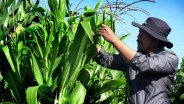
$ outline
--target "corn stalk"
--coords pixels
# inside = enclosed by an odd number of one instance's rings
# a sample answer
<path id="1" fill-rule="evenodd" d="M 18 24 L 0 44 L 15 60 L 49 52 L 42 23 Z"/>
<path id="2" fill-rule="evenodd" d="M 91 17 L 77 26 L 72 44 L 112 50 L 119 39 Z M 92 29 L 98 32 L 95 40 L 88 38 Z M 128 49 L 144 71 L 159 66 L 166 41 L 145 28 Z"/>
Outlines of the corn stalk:
<path id="1" fill-rule="evenodd" d="M 7 94 L 7 96 L 3 95 L 3 103 L 16 103 L 20 104 L 25 103 L 31 104 L 44 103 L 75 104 L 92 103 L 90 104 L 99 103 L 112 103 L 110 102 L 118 103 L 123 101 L 125 94 L 125 80 L 122 72 L 109 70 L 98 65 L 91 60 L 96 51 L 96 46 L 100 44 L 104 45 L 105 49 L 111 52 L 116 53 L 115 49 L 108 43 L 99 37 L 98 32 L 99 27 L 102 23 L 107 25 L 115 31 L 115 21 L 114 19 L 115 15 L 111 12 L 107 12 L 109 8 L 103 8 L 102 12 L 99 14 L 99 9 L 102 3 L 102 0 L 98 2 L 94 9 L 87 7 L 86 6 L 82 14 L 75 11 L 71 11 L 69 0 L 48 0 L 48 3 L 50 10 L 46 10 L 39 6 L 39 0 L 34 3 L 32 0 L 0 0 L 0 26 L 1 24 L 0 33 L 0 48 L 2 52 L 0 54 L 3 57 L 0 61 L 3 63 L 0 68 L 4 68 L 0 77 L 0 83 L 3 87 L 3 94 Z M 120 39 L 125 39 L 128 35 L 120 37 Z M 109 86 L 113 83 L 114 86 Z M 10 92 L 5 93 L 6 91 Z M 5 102 L 10 101 L 12 102 Z"/>

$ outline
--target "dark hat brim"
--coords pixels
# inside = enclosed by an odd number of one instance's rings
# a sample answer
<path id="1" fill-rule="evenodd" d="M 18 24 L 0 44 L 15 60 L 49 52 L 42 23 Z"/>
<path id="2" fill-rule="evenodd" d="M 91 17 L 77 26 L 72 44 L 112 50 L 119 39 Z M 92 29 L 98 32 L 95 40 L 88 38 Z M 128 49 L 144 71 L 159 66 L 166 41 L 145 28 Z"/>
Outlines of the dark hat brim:
<path id="1" fill-rule="evenodd" d="M 138 24 L 140 23 L 132 22 L 133 27 L 134 26 L 142 29 L 149 33 L 149 34 L 155 38 L 164 42 L 166 47 L 168 48 L 172 48 L 173 46 L 173 44 L 166 38 L 157 34 L 157 33 L 153 31 L 149 28 L 143 25 Z"/>

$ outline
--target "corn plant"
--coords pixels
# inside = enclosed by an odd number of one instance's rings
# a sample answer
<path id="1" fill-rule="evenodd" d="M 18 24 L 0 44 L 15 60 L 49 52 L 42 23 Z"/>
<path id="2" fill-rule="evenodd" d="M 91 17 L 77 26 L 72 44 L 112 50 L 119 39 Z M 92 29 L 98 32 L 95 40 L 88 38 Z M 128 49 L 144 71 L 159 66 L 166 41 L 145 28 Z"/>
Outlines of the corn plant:
<path id="1" fill-rule="evenodd" d="M 62 21 L 61 15 L 55 15 L 51 16 L 52 20 L 50 26 L 47 31 L 47 24 L 33 24 L 28 28 L 24 29 L 31 34 L 34 40 L 35 41 L 30 41 L 31 45 L 31 53 L 32 58 L 31 63 L 33 72 L 36 80 L 39 86 L 29 87 L 26 92 L 28 103 L 37 103 L 37 91 L 42 101 L 47 102 L 45 103 L 53 102 L 53 96 L 48 94 L 51 92 L 56 95 L 56 99 L 58 96 L 59 103 L 65 104 L 66 103 L 81 103 L 84 101 L 86 90 L 80 82 L 76 82 L 79 73 L 81 68 L 81 63 L 83 63 L 83 57 L 85 56 L 85 59 L 84 61 L 90 58 L 84 55 L 87 53 L 83 50 L 89 47 L 93 43 L 92 36 L 92 32 L 91 28 L 90 21 L 85 18 L 89 17 L 83 17 L 84 20 L 81 20 L 78 24 L 76 32 L 71 30 L 75 30 L 70 28 L 70 25 Z M 57 47 L 62 45 L 65 44 L 67 45 L 63 47 Z M 72 40 L 70 37 L 69 39 L 70 35 L 74 35 Z M 59 75 L 53 76 L 55 72 Z M 80 97 L 77 95 L 83 95 Z M 59 51 L 60 50 L 66 50 L 64 51 Z M 60 14 L 65 14 L 64 12 Z M 61 67 L 56 67 L 59 65 Z M 48 4 L 51 5 L 53 4 Z M 45 23 L 47 22 L 42 22 Z"/>
<path id="2" fill-rule="evenodd" d="M 3 93 L 2 98 L 2 103 L 15 103 L 22 104 L 26 103 L 30 104 L 45 103 L 73 104 L 92 103 L 90 104 L 99 103 L 116 103 L 123 102 L 125 97 L 126 81 L 123 73 L 119 71 L 109 70 L 98 65 L 90 59 L 95 55 L 97 44 L 102 44 L 108 52 L 116 53 L 115 49 L 98 35 L 98 31 L 99 27 L 102 23 L 107 25 L 112 28 L 115 33 L 115 22 L 114 17 L 117 15 L 112 12 L 107 12 L 108 7 L 103 6 L 100 8 L 102 0 L 98 2 L 94 9 L 86 6 L 81 14 L 71 10 L 69 0 L 48 0 L 49 9 L 44 9 L 38 5 L 40 0 L 37 0 L 35 3 L 31 0 L 1 0 L 0 3 L 1 7 L 0 8 L 0 56 L 1 54 L 0 62 L 4 64 L 0 64 L 1 72 L 0 77 L 1 93 Z M 126 35 L 119 38 L 124 40 L 129 34 Z M 99 12 L 99 7 L 100 9 L 103 12 Z"/>
<path id="3" fill-rule="evenodd" d="M 88 67 L 83 69 L 80 76 L 85 76 L 85 79 L 89 79 L 88 80 L 88 83 L 86 83 L 87 80 L 85 80 L 81 77 L 80 78 L 81 82 L 84 82 L 88 91 L 87 90 L 87 95 L 85 101 L 85 103 L 92 103 L 90 104 L 99 103 L 105 103 L 103 104 L 112 103 L 123 103 L 125 99 L 124 99 L 126 95 L 126 82 L 125 78 L 124 73 L 120 71 L 110 70 L 108 68 L 104 68 L 94 62 L 92 62 L 85 67 Z M 105 41 L 102 41 L 103 44 L 105 49 L 109 52 L 114 53 L 116 53 L 116 50 L 113 48 L 114 47 Z M 129 34 L 127 34 L 120 39 L 122 39 L 126 38 Z M 90 75 L 88 76 L 85 75 Z"/>
<path id="4" fill-rule="evenodd" d="M 30 79 L 33 79 L 33 77 L 28 77 L 32 75 L 28 72 L 32 72 L 31 71 L 29 67 L 29 60 L 30 56 L 28 51 L 27 53 L 27 48 L 24 47 L 26 37 L 21 35 L 20 32 L 23 28 L 28 26 L 34 22 L 38 21 L 38 15 L 43 15 L 44 8 L 38 7 L 38 0 L 35 4 L 30 0 L 17 0 L 19 1 L 11 0 L 1 0 L 0 3 L 1 7 L 0 8 L 0 16 L 1 14 L 0 20 L 1 24 L 0 35 L 1 42 L 3 43 L 1 46 L 1 54 L 3 61 L 1 61 L 3 65 L 1 67 L 1 71 L 3 75 L 3 79 L 1 81 L 1 90 L 4 95 L 5 96 L 1 96 L 2 102 L 7 101 L 14 101 L 19 104 L 22 103 L 26 103 L 25 96 L 26 98 L 25 91 L 27 87 L 31 83 Z M 5 54 L 2 54 L 2 50 L 3 52 Z M 39 13 L 37 12 L 40 11 Z"/>
<path id="5" fill-rule="evenodd" d="M 173 84 L 172 88 L 172 92 L 170 98 L 171 98 L 171 102 L 174 104 L 178 104 L 182 103 L 180 104 L 184 103 L 184 90 L 183 92 L 184 86 L 184 80 L 183 82 L 184 78 L 184 58 L 182 58 L 182 62 L 180 67 L 176 73 L 176 78 Z"/>

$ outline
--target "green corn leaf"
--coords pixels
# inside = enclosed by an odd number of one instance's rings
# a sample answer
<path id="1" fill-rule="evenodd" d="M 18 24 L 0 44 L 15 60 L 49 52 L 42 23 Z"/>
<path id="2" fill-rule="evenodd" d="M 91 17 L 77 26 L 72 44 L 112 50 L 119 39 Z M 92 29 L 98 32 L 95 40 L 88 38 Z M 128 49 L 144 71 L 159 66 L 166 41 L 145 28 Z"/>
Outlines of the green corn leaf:
<path id="1" fill-rule="evenodd" d="M 18 44 L 18 53 L 22 50 L 23 46 L 23 41 L 20 41 Z"/>
<path id="2" fill-rule="evenodd" d="M 106 99 L 103 101 L 99 103 L 101 104 L 110 104 L 115 97 L 117 97 L 117 95 L 112 95 L 110 96 Z"/>
<path id="3" fill-rule="evenodd" d="M 95 14 L 93 10 L 90 8 L 86 6 L 85 9 L 84 13 L 83 14 L 84 19 L 83 17 L 83 19 L 87 21 L 91 21 L 94 17 L 94 13 Z"/>
<path id="4" fill-rule="evenodd" d="M 39 54 L 42 59 L 43 57 L 43 53 L 45 52 L 44 43 L 42 39 L 44 38 L 41 37 L 41 33 L 33 33 L 35 40 L 35 41 L 37 45 L 38 51 L 39 49 L 38 53 L 35 54 Z"/>
<path id="5" fill-rule="evenodd" d="M 43 84 L 43 78 L 40 67 L 39 67 L 36 59 L 34 55 L 32 53 L 32 62 L 33 72 L 35 77 L 38 84 L 41 85 Z"/>
<path id="6" fill-rule="evenodd" d="M 28 18 L 23 17 L 24 19 L 24 24 L 31 24 L 32 23 L 34 18 L 35 18 L 36 13 L 35 12 L 32 12 L 28 13 L 26 17 Z M 25 20 L 26 20 L 26 21 L 25 22 Z"/>
<path id="7" fill-rule="evenodd" d="M 39 4 L 39 0 L 36 0 L 36 1 L 35 5 L 38 6 Z"/>
<path id="8" fill-rule="evenodd" d="M 66 12 L 66 0 L 48 0 L 48 3 L 52 13 L 53 13 L 53 15 L 56 19 L 56 24 L 59 24 L 56 26 L 60 27 L 62 25 L 58 23 L 61 21 L 64 21 L 65 16 Z"/>
<path id="9" fill-rule="evenodd" d="M 60 63 L 63 55 L 61 56 L 56 58 L 56 60 L 54 62 L 52 70 L 53 72 L 56 68 L 56 66 L 57 68 Z"/>
<path id="10" fill-rule="evenodd" d="M 66 12 L 66 0 L 59 0 L 59 5 L 58 12 L 61 14 L 59 16 L 60 20 L 64 21 L 64 19 Z"/>
<path id="11" fill-rule="evenodd" d="M 71 94 L 71 89 L 74 87 L 70 85 L 74 82 L 72 82 L 68 81 L 67 85 L 65 86 L 63 90 L 60 91 L 59 98 L 59 102 L 57 103 L 62 104 L 67 104 L 67 103 L 69 100 L 69 98 Z"/>
<path id="12" fill-rule="evenodd" d="M 63 34 L 58 32 L 55 34 L 55 38 L 53 35 L 53 40 L 51 45 L 52 47 L 51 46 L 51 51 L 48 53 L 52 53 L 51 59 L 48 60 L 51 61 L 49 65 L 49 70 L 47 71 L 49 71 L 48 75 L 48 79 L 50 80 L 48 84 L 50 86 L 52 82 L 52 78 L 51 80 L 54 71 L 61 61 L 62 57 L 64 54 L 63 54 L 58 57 L 56 56 L 58 56 L 59 48 L 60 47 L 58 47 L 60 43 L 59 44 L 60 39 L 59 41 L 59 35 L 61 35 Z M 68 48 L 66 47 L 61 47 L 64 48 Z"/>
<path id="13" fill-rule="evenodd" d="M 116 79 L 118 80 L 111 80 L 103 84 L 103 87 L 97 90 L 97 91 L 99 95 L 107 91 L 116 89 L 117 88 L 123 85 L 125 85 L 125 80 L 121 79 Z"/>
<path id="14" fill-rule="evenodd" d="M 14 0 L 6 0 L 6 4 L 5 7 L 9 7 L 12 3 Z"/>
<path id="15" fill-rule="evenodd" d="M 5 22 L 8 18 L 8 8 L 2 8 L 4 9 L 0 10 L 0 25 L 4 24 L 4 25 L 5 26 L 5 24 L 3 23 L 6 23 Z"/>
<path id="16" fill-rule="evenodd" d="M 180 95 L 179 99 L 180 101 L 184 101 L 184 93 Z"/>
<path id="17" fill-rule="evenodd" d="M 94 42 L 92 38 L 93 38 L 92 33 L 92 31 L 91 26 L 89 21 L 85 21 L 81 22 L 81 24 L 83 27 L 85 31 L 85 32 L 88 36 L 92 43 L 93 45 Z"/>
<path id="18" fill-rule="evenodd" d="M 115 70 L 112 70 L 108 73 L 111 74 L 112 74 L 112 79 L 125 78 L 124 74 L 126 74 L 124 72 Z"/>
<path id="19" fill-rule="evenodd" d="M 91 7 L 85 6 L 85 10 L 83 14 L 85 18 L 86 17 L 90 17 L 94 15 L 94 11 L 90 8 Z"/>
<path id="20" fill-rule="evenodd" d="M 61 74 L 63 75 L 60 75 L 60 79 L 58 80 L 61 80 L 61 84 L 60 87 L 61 85 L 60 91 L 61 93 L 60 94 L 64 93 L 63 92 L 63 90 L 66 85 L 68 81 L 70 70 L 71 63 L 69 63 L 68 61 L 63 65 L 65 65 L 63 70 L 65 71 Z M 62 96 L 64 95 L 59 95 Z"/>
<path id="21" fill-rule="evenodd" d="M 107 24 L 105 22 L 105 19 L 106 9 L 104 9 L 103 14 L 103 24 Z"/>
<path id="22" fill-rule="evenodd" d="M 87 88 L 88 82 L 89 82 L 92 75 L 92 72 L 90 70 L 86 69 L 82 69 L 80 72 L 79 76 L 78 80 L 79 79 L 83 86 Z"/>
<path id="23" fill-rule="evenodd" d="M 11 2 L 11 6 L 10 9 L 14 10 L 14 14 L 16 15 L 15 11 L 19 11 L 17 10 L 21 8 L 20 7 L 23 3 L 23 1 L 22 0 L 18 0 L 18 3 L 16 0 L 13 0 L 12 4 Z M 21 9 L 20 11 L 22 11 Z M 17 3 L 17 4 L 16 5 L 16 3 Z"/>
<path id="24" fill-rule="evenodd" d="M 104 22 L 103 18 L 104 20 L 104 13 L 102 13 L 98 18 L 96 24 L 98 27 L 99 28 L 100 27 L 103 22 L 104 24 L 103 20 Z"/>
<path id="25" fill-rule="evenodd" d="M 0 83 L 3 79 L 3 77 L 0 70 Z"/>
<path id="26" fill-rule="evenodd" d="M 95 44 L 90 45 L 92 46 L 86 47 L 88 48 L 85 54 L 82 65 L 87 64 L 96 53 L 97 47 L 97 45 Z"/>
<path id="27" fill-rule="evenodd" d="M 94 12 L 97 12 L 100 6 L 101 5 L 103 0 L 100 0 L 96 5 L 94 9 Z"/>
<path id="28" fill-rule="evenodd" d="M 32 13 L 36 13 L 37 12 L 42 14 L 43 15 L 44 15 L 45 9 L 42 7 L 36 7 L 38 8 L 33 8 L 32 11 Z"/>
<path id="29" fill-rule="evenodd" d="M 32 87 L 28 87 L 28 89 L 26 91 L 26 99 L 28 104 L 38 104 L 37 99 L 37 93 L 39 86 L 36 86 Z"/>
<path id="30" fill-rule="evenodd" d="M 80 65 L 79 63 L 82 57 L 82 53 L 84 49 L 85 44 L 87 36 L 85 33 L 85 31 L 80 23 L 77 29 L 77 32 L 76 33 L 72 44 L 69 50 L 70 54 L 69 52 L 68 61 L 65 63 L 69 65 L 65 65 L 66 68 L 63 69 L 65 70 L 69 68 L 71 72 L 70 72 L 71 74 L 69 75 L 73 75 L 72 74 L 76 69 L 78 65 Z"/>
<path id="31" fill-rule="evenodd" d="M 62 38 L 60 43 L 59 44 L 60 49 L 59 50 L 58 54 L 61 55 L 62 54 L 66 54 L 69 48 L 70 41 L 69 40 L 69 36 L 68 35 L 64 35 Z M 69 31 L 70 31 L 70 30 L 69 29 Z M 73 34 L 72 33 L 72 35 L 73 35 Z"/>
<path id="32" fill-rule="evenodd" d="M 104 69 L 106 68 L 101 68 L 99 71 L 99 77 L 100 79 L 104 79 L 105 72 L 109 70 Z"/>
<path id="33" fill-rule="evenodd" d="M 132 33 L 128 33 L 128 34 L 122 36 L 121 35 L 120 40 L 123 41 Z"/>
<path id="34" fill-rule="evenodd" d="M 112 29 L 114 33 L 115 31 L 114 32 L 113 20 L 113 15 L 111 11 L 110 14 L 110 24 L 109 24 L 111 29 Z"/>
<path id="35" fill-rule="evenodd" d="M 50 53 L 51 45 L 52 47 L 52 42 L 54 39 L 53 33 L 52 33 L 49 35 L 48 42 L 45 43 L 47 43 L 46 46 L 46 51 L 44 57 L 47 58 L 49 53 Z M 44 30 L 45 32 L 43 33 L 47 34 L 46 30 Z M 56 33 L 56 35 L 57 35 L 57 34 Z"/>
<path id="36" fill-rule="evenodd" d="M 5 77 L 5 80 L 8 84 L 8 86 L 12 92 L 14 99 L 15 97 L 16 103 L 21 104 L 22 102 L 22 95 L 23 97 L 22 93 L 24 93 L 24 90 L 21 85 L 19 78 L 18 79 L 17 74 L 14 74 L 16 73 L 10 70 L 8 70 L 8 72 Z"/>
<path id="37" fill-rule="evenodd" d="M 12 59 L 14 58 L 12 57 L 11 56 L 10 51 L 8 47 L 9 46 L 5 46 L 2 48 L 5 55 L 11 67 L 14 72 L 17 72 L 16 66 L 15 65 L 15 61 L 14 63 Z"/>
<path id="38" fill-rule="evenodd" d="M 87 23 L 88 24 L 87 22 L 81 22 L 81 24 L 79 24 L 79 28 L 77 30 L 76 35 L 75 35 L 73 44 L 71 46 L 69 56 L 69 60 L 72 64 L 71 66 L 71 70 L 70 74 L 71 78 L 69 79 L 73 80 L 77 80 L 76 79 L 79 73 L 80 69 L 81 61 L 82 61 L 82 57 L 84 53 L 85 45 L 87 44 L 87 40 L 90 36 L 87 37 L 87 34 L 85 30 L 86 27 L 84 25 L 86 24 L 88 27 Z"/>
<path id="39" fill-rule="evenodd" d="M 36 30 L 37 28 L 38 30 L 38 25 L 40 24 L 33 24 L 29 26 L 30 27 L 25 28 L 25 31 L 31 34 L 33 34 Z"/>
<path id="40" fill-rule="evenodd" d="M 86 33 L 85 32 L 84 28 L 83 28 L 81 23 L 79 23 L 74 39 L 72 44 L 69 50 L 69 53 L 68 58 L 66 62 L 64 67 L 64 71 L 61 76 L 62 76 L 61 81 L 61 86 L 59 102 L 62 102 L 63 96 L 65 96 L 68 91 L 67 90 L 71 90 L 71 89 L 75 82 L 77 78 L 80 71 L 80 67 L 83 54 L 84 48 L 86 44 L 86 39 L 88 38 Z M 66 91 L 66 93 L 62 91 L 65 89 L 63 88 L 68 89 L 64 91 Z M 65 86 L 69 87 L 70 88 L 65 88 Z"/>
<path id="41" fill-rule="evenodd" d="M 49 68 L 49 73 L 47 81 L 47 85 L 50 86 L 52 85 L 52 80 L 53 76 L 52 78 L 54 70 L 57 68 L 61 61 L 62 57 L 58 57 L 57 59 L 56 57 L 56 61 L 55 59 L 53 64 L 52 62 L 53 66 Z"/>
<path id="42" fill-rule="evenodd" d="M 48 0 L 48 4 L 50 8 L 51 12 L 53 12 L 55 6 L 56 7 L 57 6 L 56 1 L 57 0 Z"/>
<path id="43" fill-rule="evenodd" d="M 184 72 L 181 71 L 176 74 L 178 76 L 184 77 Z"/>
<path id="44" fill-rule="evenodd" d="M 58 83 L 58 76 L 56 76 L 54 80 L 53 78 L 52 85 L 52 89 L 51 87 L 52 92 L 54 92 L 56 88 L 57 88 L 59 84 Z"/>
<path id="45" fill-rule="evenodd" d="M 182 62 L 180 66 L 182 68 L 184 68 L 184 56 L 182 59 Z"/>
<path id="46" fill-rule="evenodd" d="M 39 4 L 39 0 L 37 0 L 36 1 L 35 5 L 34 2 L 31 0 L 27 0 L 32 7 L 34 7 L 38 5 Z M 34 0 L 34 1 L 35 1 L 35 0 Z"/>
<path id="47" fill-rule="evenodd" d="M 67 31 L 67 36 L 68 36 L 70 41 L 72 41 L 74 38 L 74 34 L 72 30 L 72 29 L 69 28 L 68 33 Z"/>
<path id="48" fill-rule="evenodd" d="M 26 32 L 30 33 L 30 36 L 31 34 L 34 38 L 34 41 L 31 42 L 35 42 L 37 45 L 38 46 L 34 48 L 38 48 L 39 51 L 34 54 L 39 54 L 42 59 L 43 57 L 43 52 L 45 52 L 45 49 L 44 44 L 45 46 L 44 42 L 46 39 L 48 34 L 47 33 L 43 28 L 44 27 L 40 24 L 36 23 L 34 25 L 33 23 L 30 27 L 26 28 L 25 29 Z M 45 36 L 43 36 L 44 33 Z"/>
<path id="49" fill-rule="evenodd" d="M 54 99 L 52 97 L 52 93 L 51 88 L 46 85 L 41 85 L 40 87 L 39 85 L 38 92 L 38 93 L 41 99 L 48 103 L 53 103 L 54 101 Z"/>
<path id="50" fill-rule="evenodd" d="M 23 26 L 24 25 L 26 24 L 29 17 L 26 13 L 24 9 L 24 5 L 22 4 L 16 9 L 14 9 L 14 7 L 11 9 L 15 11 L 12 11 L 11 15 L 16 15 L 14 17 L 15 19 L 20 21 L 24 21 L 24 22 Z M 29 14 L 29 13 L 28 12 L 28 14 Z"/>
<path id="51" fill-rule="evenodd" d="M 79 82 L 78 82 L 72 92 L 69 100 L 68 104 L 83 104 L 84 102 L 84 101 L 86 94 L 86 90 L 84 86 Z"/>
<path id="52" fill-rule="evenodd" d="M 112 23 L 112 29 L 115 34 L 115 20 L 113 20 Z"/>

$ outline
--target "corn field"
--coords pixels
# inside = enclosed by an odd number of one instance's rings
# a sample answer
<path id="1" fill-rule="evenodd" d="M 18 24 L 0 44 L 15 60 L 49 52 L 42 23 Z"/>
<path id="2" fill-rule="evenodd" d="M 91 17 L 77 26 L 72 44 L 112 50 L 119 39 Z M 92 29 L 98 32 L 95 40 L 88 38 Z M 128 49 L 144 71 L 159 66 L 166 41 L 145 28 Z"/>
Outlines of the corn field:
<path id="1" fill-rule="evenodd" d="M 121 104 L 125 103 L 126 93 L 126 80 L 123 72 L 104 68 L 92 61 L 92 57 L 95 55 L 97 47 L 101 43 L 108 52 L 117 53 L 117 52 L 112 45 L 105 41 L 98 34 L 98 30 L 101 24 L 106 24 L 115 32 L 115 27 L 120 15 L 127 13 L 120 11 L 127 8 L 131 5 L 138 2 L 143 1 L 154 2 L 150 0 L 143 0 L 137 1 L 131 4 L 127 4 L 122 7 L 119 7 L 114 2 L 103 5 L 101 0 L 96 4 L 95 8 L 85 7 L 81 12 L 77 12 L 76 8 L 71 11 L 71 5 L 69 0 L 47 0 L 48 4 L 48 8 L 44 8 L 39 5 L 39 0 L 34 1 L 30 0 L 0 0 L 0 87 L 0 99 L 2 99 L 0 103 L 5 104 L 81 104 Z M 183 88 L 182 82 L 184 76 L 183 63 L 182 66 L 182 70 L 177 74 L 179 79 L 181 82 L 176 82 L 173 92 L 172 101 L 175 102 L 179 99 L 174 97 L 177 94 L 178 88 Z M 135 11 L 137 10 L 146 13 L 148 12 L 141 8 L 131 9 Z M 130 34 L 126 34 L 119 37 L 122 41 Z M 109 12 L 109 8 L 111 11 L 115 5 L 117 10 Z M 182 92 L 178 97 L 183 101 L 180 95 L 184 96 Z M 118 2 L 119 5 L 124 3 Z"/>

